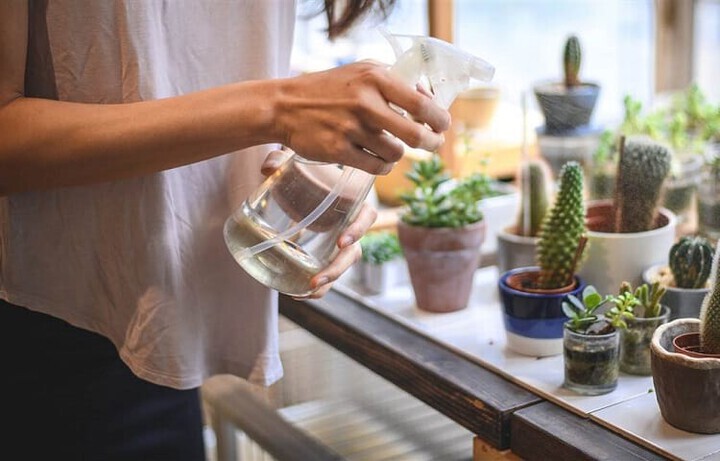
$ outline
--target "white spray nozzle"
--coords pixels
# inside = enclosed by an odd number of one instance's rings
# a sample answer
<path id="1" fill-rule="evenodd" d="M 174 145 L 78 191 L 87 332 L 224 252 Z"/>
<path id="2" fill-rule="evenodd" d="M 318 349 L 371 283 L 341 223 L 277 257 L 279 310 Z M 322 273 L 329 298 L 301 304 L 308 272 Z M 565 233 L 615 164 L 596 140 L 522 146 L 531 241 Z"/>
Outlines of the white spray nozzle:
<path id="1" fill-rule="evenodd" d="M 456 97 L 458 93 L 468 88 L 470 79 L 485 81 L 491 80 L 494 74 L 494 67 L 482 59 L 468 53 L 449 43 L 439 39 L 431 37 L 395 34 L 391 34 L 385 28 L 380 28 L 380 32 L 390 43 L 396 56 L 396 61 L 391 70 L 406 82 L 413 85 L 426 80 L 430 85 L 437 103 L 442 107 L 447 109 Z M 408 39 L 413 44 L 404 52 L 401 43 L 401 39 Z"/>

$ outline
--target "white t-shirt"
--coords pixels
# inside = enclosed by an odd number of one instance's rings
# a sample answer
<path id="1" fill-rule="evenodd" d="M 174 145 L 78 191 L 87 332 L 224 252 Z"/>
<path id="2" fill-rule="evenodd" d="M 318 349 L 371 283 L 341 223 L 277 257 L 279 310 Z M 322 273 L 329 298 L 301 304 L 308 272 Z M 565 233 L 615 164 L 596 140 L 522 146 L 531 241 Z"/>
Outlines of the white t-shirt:
<path id="1" fill-rule="evenodd" d="M 148 176 L 96 185 L 17 194 L 0 199 L 0 298 L 60 318 L 74 325 L 106 336 L 116 345 L 123 359 L 138 376 L 159 384 L 179 388 L 197 387 L 212 374 L 230 373 L 267 385 L 283 375 L 277 348 L 277 295 L 251 279 L 235 262 L 224 245 L 223 221 L 261 181 L 260 164 L 271 147 L 262 146 Z M 114 104 L 169 97 L 242 80 L 287 76 L 295 16 L 295 0 L 52 0 L 43 12 L 42 2 L 35 2 L 30 12 L 31 31 L 26 82 L 27 96 L 48 97 L 68 101 Z"/>

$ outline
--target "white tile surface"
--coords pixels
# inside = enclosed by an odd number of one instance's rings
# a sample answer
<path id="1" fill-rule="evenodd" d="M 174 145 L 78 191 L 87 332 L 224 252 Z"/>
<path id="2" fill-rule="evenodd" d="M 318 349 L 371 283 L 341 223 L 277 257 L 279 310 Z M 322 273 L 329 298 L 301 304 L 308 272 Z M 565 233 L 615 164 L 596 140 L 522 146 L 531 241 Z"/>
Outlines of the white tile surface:
<path id="1" fill-rule="evenodd" d="M 592 414 L 590 418 L 612 429 L 621 431 L 639 443 L 649 446 L 653 446 L 667 454 L 685 460 L 701 460 L 720 459 L 720 434 L 712 435 L 694 434 L 677 429 L 665 422 L 660 413 L 655 394 L 649 393 L 634 399 L 615 405 Z"/>

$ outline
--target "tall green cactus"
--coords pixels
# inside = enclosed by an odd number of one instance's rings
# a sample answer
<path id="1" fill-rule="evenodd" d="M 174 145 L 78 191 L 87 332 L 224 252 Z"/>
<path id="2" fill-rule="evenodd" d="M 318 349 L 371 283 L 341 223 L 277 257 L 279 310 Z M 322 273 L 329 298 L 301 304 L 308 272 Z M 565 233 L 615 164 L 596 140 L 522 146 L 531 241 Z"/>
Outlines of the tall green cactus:
<path id="1" fill-rule="evenodd" d="M 692 289 L 704 288 L 711 272 L 714 250 L 708 241 L 704 238 L 700 236 L 684 236 L 671 247 L 669 254 L 669 266 L 673 274 L 676 287 Z"/>
<path id="2" fill-rule="evenodd" d="M 552 207 L 545 216 L 540 230 L 537 252 L 537 263 L 540 268 L 540 275 L 538 281 L 538 287 L 544 289 L 554 289 L 566 286 L 572 282 L 579 260 L 576 254 L 578 247 L 585 232 L 585 210 L 583 194 L 583 171 L 578 162 L 571 161 L 562 166 L 559 176 L 559 189 Z"/>
<path id="3" fill-rule="evenodd" d="M 653 228 L 664 181 L 670 171 L 671 157 L 671 151 L 667 146 L 645 137 L 630 137 L 625 141 L 618 167 L 618 174 L 616 192 L 616 232 L 626 233 L 647 231 Z"/>
<path id="4" fill-rule="evenodd" d="M 547 211 L 548 205 L 548 190 L 549 174 L 547 166 L 539 160 L 534 160 L 527 163 L 521 170 L 520 176 L 521 198 L 520 208 L 517 223 L 516 231 L 518 235 L 534 237 L 538 235 L 544 217 Z"/>
<path id="5" fill-rule="evenodd" d="M 565 44 L 563 61 L 564 67 L 564 79 L 566 87 L 572 87 L 580 85 L 579 73 L 582 57 L 581 49 L 579 40 L 576 35 L 571 35 L 567 40 Z"/>
<path id="6" fill-rule="evenodd" d="M 714 263 L 714 278 L 710 292 L 706 296 L 701 307 L 700 322 L 700 345 L 702 353 L 713 354 L 720 354 L 720 264 L 718 260 L 720 259 L 720 251 L 716 251 Z"/>

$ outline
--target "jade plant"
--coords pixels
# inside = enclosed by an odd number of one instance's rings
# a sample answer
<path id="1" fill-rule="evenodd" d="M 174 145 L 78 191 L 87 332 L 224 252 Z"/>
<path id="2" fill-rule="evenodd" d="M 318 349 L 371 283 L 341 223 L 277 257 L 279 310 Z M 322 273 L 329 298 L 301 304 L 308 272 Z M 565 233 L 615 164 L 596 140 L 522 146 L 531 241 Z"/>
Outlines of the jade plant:
<path id="1" fill-rule="evenodd" d="M 578 162 L 571 161 L 562 166 L 559 176 L 559 188 L 553 205 L 544 218 L 539 235 L 537 254 L 537 264 L 540 268 L 540 274 L 538 280 L 538 288 L 545 289 L 556 289 L 571 285 L 579 264 L 586 240 L 585 233 L 585 210 L 583 194 L 583 171 Z"/>
<path id="2" fill-rule="evenodd" d="M 700 321 L 700 348 L 703 353 L 710 354 L 720 354 L 720 264 L 718 260 L 720 257 L 720 251 L 716 251 L 714 266 L 714 277 L 710 291 L 704 300 L 701 308 Z"/>
<path id="3" fill-rule="evenodd" d="M 669 254 L 669 267 L 673 275 L 675 286 L 679 288 L 696 289 L 705 287 L 711 272 L 714 250 L 706 238 L 699 236 L 684 236 L 671 247 Z"/>
<path id="4" fill-rule="evenodd" d="M 564 48 L 563 58 L 564 78 L 565 86 L 569 88 L 580 85 L 579 72 L 582 60 L 582 53 L 579 40 L 577 36 L 571 35 L 566 41 Z"/>
<path id="5" fill-rule="evenodd" d="M 548 208 L 548 188 L 549 176 L 546 165 L 537 159 L 529 162 L 522 169 L 520 174 L 521 198 L 520 209 L 517 222 L 516 233 L 523 236 L 536 237 L 540 230 L 542 222 Z"/>
<path id="6" fill-rule="evenodd" d="M 671 154 L 670 149 L 665 145 L 645 137 L 632 137 L 621 141 L 621 146 L 615 195 L 616 222 L 614 231 L 623 233 L 648 231 L 653 228 L 664 182 L 670 170 Z"/>
<path id="7" fill-rule="evenodd" d="M 428 159 L 415 162 L 406 176 L 415 186 L 412 192 L 402 194 L 401 198 L 408 208 L 401 218 L 406 224 L 425 227 L 448 227 L 455 228 L 478 222 L 484 218 L 478 206 L 478 201 L 492 194 L 491 181 L 485 174 L 477 173 L 462 179 L 453 184 L 449 182 L 451 178 L 445 171 L 443 162 L 438 155 L 433 155 Z"/>
<path id="8" fill-rule="evenodd" d="M 582 291 L 582 299 L 568 294 L 562 304 L 563 311 L 569 319 L 567 326 L 571 331 L 582 334 L 591 334 L 598 335 L 611 333 L 616 330 L 627 328 L 627 321 L 634 318 L 633 309 L 640 302 L 632 292 L 626 292 L 613 296 L 607 295 L 603 296 L 598 293 L 594 286 L 589 285 Z M 613 306 L 601 313 L 601 308 L 610 302 Z"/>
<path id="9" fill-rule="evenodd" d="M 360 239 L 360 243 L 362 251 L 362 261 L 372 264 L 377 265 L 385 263 L 394 260 L 402 255 L 402 251 L 397 234 L 386 231 L 369 232 Z"/>

